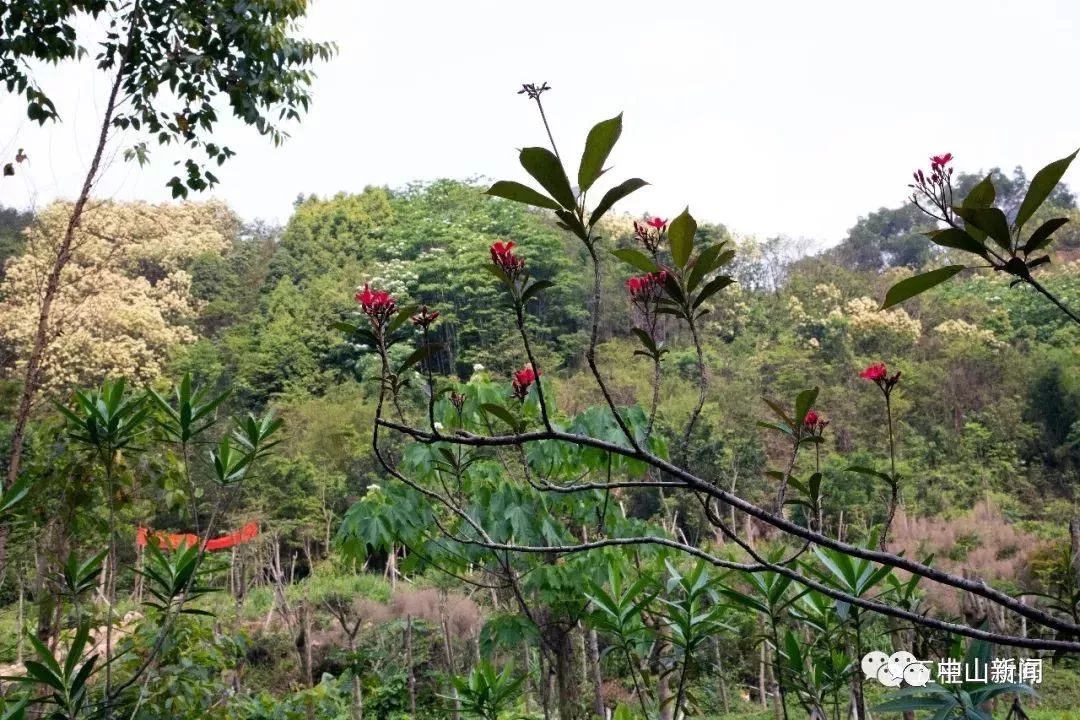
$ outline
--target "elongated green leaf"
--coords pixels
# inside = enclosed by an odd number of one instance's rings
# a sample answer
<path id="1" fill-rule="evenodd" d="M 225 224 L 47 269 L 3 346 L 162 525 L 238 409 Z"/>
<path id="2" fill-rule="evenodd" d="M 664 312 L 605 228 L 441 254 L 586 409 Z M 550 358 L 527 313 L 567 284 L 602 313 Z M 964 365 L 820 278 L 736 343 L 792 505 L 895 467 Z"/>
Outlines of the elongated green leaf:
<path id="1" fill-rule="evenodd" d="M 955 208 L 956 212 L 965 220 L 965 225 L 969 232 L 972 226 L 983 232 L 991 238 L 999 245 L 1007 251 L 1011 251 L 1011 236 L 1008 221 L 1004 214 L 999 208 Z"/>
<path id="2" fill-rule="evenodd" d="M 902 697 L 888 700 L 874 707 L 874 711 L 880 713 L 905 712 L 905 711 L 950 709 L 956 707 L 955 700 L 949 696 L 921 697 Z"/>
<path id="3" fill-rule="evenodd" d="M 430 356 L 435 348 L 435 344 L 421 345 L 407 357 L 398 368 L 397 375 L 401 375 L 414 365 L 420 362 Z"/>
<path id="4" fill-rule="evenodd" d="M 734 283 L 734 279 L 728 276 L 719 276 L 706 284 L 693 302 L 692 308 L 695 309 L 711 297 L 721 290 Z"/>
<path id="5" fill-rule="evenodd" d="M 1066 157 L 1048 164 L 1035 175 L 1017 213 L 1014 224 L 1018 227 L 1023 226 L 1042 205 L 1058 184 L 1080 150 L 1079 150 Z"/>
<path id="6" fill-rule="evenodd" d="M 992 206 L 996 196 L 996 191 L 992 181 L 992 175 L 987 175 L 985 178 L 975 185 L 962 202 L 962 207 L 967 208 L 988 208 Z"/>
<path id="7" fill-rule="evenodd" d="M 614 117 L 596 124 L 589 132 L 579 167 L 578 176 L 579 189 L 583 192 L 589 189 L 603 171 L 603 166 L 621 134 L 622 128 L 622 113 Z"/>
<path id="8" fill-rule="evenodd" d="M 1030 254 L 1039 250 L 1048 245 L 1051 241 L 1054 232 L 1070 220 L 1067 218 L 1055 218 L 1045 222 L 1033 232 L 1024 247 L 1024 254 Z"/>
<path id="9" fill-rule="evenodd" d="M 513 181 L 498 181 L 487 190 L 485 194 L 524 204 L 554 210 L 560 209 L 559 204 L 550 198 L 527 186 Z"/>
<path id="10" fill-rule="evenodd" d="M 575 197 L 564 169 L 558 157 L 548 149 L 540 147 L 529 147 L 522 150 L 519 156 L 519 161 L 526 171 L 566 210 L 574 210 L 576 205 Z"/>
<path id="11" fill-rule="evenodd" d="M 795 405 L 795 427 L 802 427 L 805 421 L 806 416 L 816 401 L 819 393 L 819 388 L 816 387 L 800 392 L 796 398 Z"/>
<path id="12" fill-rule="evenodd" d="M 523 303 L 534 297 L 544 290 L 554 286 L 554 282 L 547 280 L 538 280 L 528 287 L 522 294 L 521 299 Z"/>
<path id="13" fill-rule="evenodd" d="M 612 251 L 613 255 L 636 268 L 649 273 L 655 272 L 659 269 L 652 259 L 640 251 L 634 248 L 620 248 Z"/>
<path id="14" fill-rule="evenodd" d="M 944 282 L 965 269 L 964 265 L 950 265 L 905 279 L 892 286 L 887 293 L 881 309 L 888 309 L 935 286 Z"/>
<path id="15" fill-rule="evenodd" d="M 584 226 L 575 214 L 569 211 L 559 209 L 556 213 L 560 220 L 560 226 L 567 230 L 575 233 L 580 238 L 584 240 L 588 239 L 588 234 Z"/>
<path id="16" fill-rule="evenodd" d="M 847 471 L 874 477 L 881 479 L 891 484 L 894 480 L 887 473 L 881 472 L 865 466 L 851 466 L 846 469 Z"/>
<path id="17" fill-rule="evenodd" d="M 485 403 L 480 406 L 485 412 L 497 417 L 505 423 L 516 433 L 520 425 L 518 421 L 511 412 L 504 407 L 493 403 Z"/>
<path id="18" fill-rule="evenodd" d="M 641 329 L 636 327 L 632 329 L 633 333 L 637 336 L 642 345 L 653 355 L 655 355 L 657 351 L 657 347 L 654 340 L 648 333 Z"/>
<path id="19" fill-rule="evenodd" d="M 590 216 L 588 224 L 593 225 L 599 221 L 603 215 L 607 212 L 619 201 L 639 189 L 647 185 L 647 182 L 639 178 L 631 178 L 610 189 L 603 197 Z"/>
<path id="20" fill-rule="evenodd" d="M 935 231 L 927 234 L 931 241 L 940 246 L 961 249 L 988 259 L 988 253 L 983 243 L 977 240 L 964 230 L 957 228 L 948 228 L 943 230 Z"/>
<path id="21" fill-rule="evenodd" d="M 710 246 L 702 250 L 695 259 L 692 264 L 692 268 L 687 280 L 687 290 L 691 293 L 710 271 L 714 269 L 714 263 L 717 257 L 723 250 L 725 243 L 721 242 Z"/>
<path id="22" fill-rule="evenodd" d="M 668 231 L 668 236 L 673 260 L 678 267 L 685 267 L 693 248 L 694 238 L 697 228 L 697 224 L 687 208 L 671 222 Z"/>

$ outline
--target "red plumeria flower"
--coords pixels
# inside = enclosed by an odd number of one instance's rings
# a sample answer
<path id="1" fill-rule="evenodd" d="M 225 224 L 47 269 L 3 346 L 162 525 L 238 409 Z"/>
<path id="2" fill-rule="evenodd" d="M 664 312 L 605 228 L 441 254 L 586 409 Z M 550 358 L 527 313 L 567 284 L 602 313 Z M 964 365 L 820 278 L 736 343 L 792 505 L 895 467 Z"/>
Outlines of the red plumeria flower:
<path id="1" fill-rule="evenodd" d="M 879 362 L 871 365 L 859 373 L 859 378 L 868 379 L 876 382 L 885 379 L 887 375 L 887 369 L 884 363 Z"/>
<path id="2" fill-rule="evenodd" d="M 859 373 L 859 377 L 870 380 L 876 383 L 883 392 L 888 396 L 900 379 L 901 372 L 897 372 L 890 377 L 886 366 L 882 361 L 871 365 Z"/>
<path id="3" fill-rule="evenodd" d="M 952 222 L 953 189 L 951 183 L 954 168 L 946 166 L 953 160 L 952 152 L 940 155 L 933 155 L 930 159 L 931 163 L 928 175 L 920 169 L 913 172 L 913 183 L 908 185 L 913 191 L 910 199 L 920 210 L 940 221 Z M 933 210 L 925 206 L 928 202 Z"/>
<path id="4" fill-rule="evenodd" d="M 667 270 L 661 270 L 656 272 L 630 278 L 625 282 L 631 297 L 633 301 L 646 301 L 658 298 L 661 290 L 667 279 L 668 275 Z"/>
<path id="5" fill-rule="evenodd" d="M 527 395 L 531 387 L 535 382 L 539 375 L 533 368 L 531 364 L 527 364 L 523 369 L 514 373 L 514 377 L 512 383 L 512 396 L 523 401 Z"/>
<path id="6" fill-rule="evenodd" d="M 820 435 L 824 429 L 828 426 L 830 421 L 826 419 L 813 410 L 809 410 L 804 419 L 804 429 L 811 434 Z"/>
<path id="7" fill-rule="evenodd" d="M 411 316 L 411 321 L 413 325 L 426 329 L 439 317 L 440 313 L 429 309 L 427 305 L 422 305 L 420 312 Z"/>
<path id="8" fill-rule="evenodd" d="M 635 236 L 642 242 L 648 251 L 655 253 L 659 246 L 662 234 L 665 230 L 668 222 L 658 217 L 652 217 L 643 222 L 634 221 Z"/>
<path id="9" fill-rule="evenodd" d="M 510 241 L 505 242 L 497 241 L 491 245 L 490 250 L 492 261 L 496 266 L 503 270 L 512 280 L 516 279 L 524 267 L 525 261 L 517 257 L 513 254 L 514 242 Z"/>
<path id="10" fill-rule="evenodd" d="M 385 325 L 396 310 L 396 303 L 387 291 L 372 290 L 366 283 L 362 290 L 357 292 L 355 296 L 356 301 L 360 304 L 362 312 L 368 316 L 373 327 L 380 328 Z"/>

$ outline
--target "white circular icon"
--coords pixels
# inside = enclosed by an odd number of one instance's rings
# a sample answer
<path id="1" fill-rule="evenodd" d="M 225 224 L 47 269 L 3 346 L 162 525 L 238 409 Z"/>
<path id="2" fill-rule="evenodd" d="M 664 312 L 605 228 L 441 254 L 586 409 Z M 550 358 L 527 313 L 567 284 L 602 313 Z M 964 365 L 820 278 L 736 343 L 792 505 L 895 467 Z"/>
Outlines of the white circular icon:
<path id="1" fill-rule="evenodd" d="M 890 659 L 884 652 L 878 651 L 871 651 L 864 656 L 861 662 L 861 667 L 867 679 L 876 678 L 879 670 L 883 667 L 887 665 Z"/>
<path id="2" fill-rule="evenodd" d="M 916 662 L 907 666 L 904 671 L 903 680 L 909 685 L 913 687 L 925 687 L 929 680 L 931 674 L 929 668 L 920 663 Z"/>
<path id="3" fill-rule="evenodd" d="M 902 650 L 894 653 L 888 658 L 888 668 L 893 675 L 899 678 L 903 677 L 905 669 L 910 665 L 917 662 L 917 658 L 911 653 L 907 651 Z"/>
<path id="4" fill-rule="evenodd" d="M 903 681 L 903 676 L 892 674 L 891 665 L 887 664 L 880 668 L 876 676 L 878 681 L 885 687 L 900 687 Z"/>

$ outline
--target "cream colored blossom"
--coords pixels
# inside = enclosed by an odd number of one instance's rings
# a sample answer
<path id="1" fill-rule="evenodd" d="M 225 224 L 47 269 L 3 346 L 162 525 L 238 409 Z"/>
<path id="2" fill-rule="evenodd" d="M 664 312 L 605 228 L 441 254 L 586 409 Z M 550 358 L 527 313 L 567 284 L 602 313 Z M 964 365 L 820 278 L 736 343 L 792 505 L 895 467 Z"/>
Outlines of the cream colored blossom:
<path id="1" fill-rule="evenodd" d="M 933 331 L 946 338 L 959 338 L 973 340 L 994 348 L 1004 347 L 1005 343 L 997 339 L 992 330 L 988 328 L 980 328 L 961 319 L 949 319 L 936 326 Z"/>
<path id="2" fill-rule="evenodd" d="M 71 258 L 63 271 L 50 315 L 49 338 L 43 365 L 45 388 L 55 391 L 75 385 L 95 384 L 107 376 L 123 376 L 141 384 L 160 377 L 170 350 L 178 344 L 194 342 L 196 336 L 189 326 L 199 308 L 191 295 L 191 276 L 181 267 L 200 254 L 224 251 L 239 222 L 221 202 L 156 205 L 107 202 L 89 206 L 75 235 Z M 0 293 L 0 339 L 14 347 L 19 365 L 25 362 L 35 335 L 43 287 L 66 228 L 72 205 L 67 203 L 54 203 L 40 212 L 27 232 L 26 252 L 8 262 Z"/>

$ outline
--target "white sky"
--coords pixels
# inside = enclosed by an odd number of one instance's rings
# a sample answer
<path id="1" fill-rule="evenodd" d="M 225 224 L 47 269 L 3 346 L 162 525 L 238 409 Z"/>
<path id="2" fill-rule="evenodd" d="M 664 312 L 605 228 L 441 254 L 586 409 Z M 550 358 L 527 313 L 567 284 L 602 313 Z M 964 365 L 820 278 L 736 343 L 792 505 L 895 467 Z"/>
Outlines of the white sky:
<path id="1" fill-rule="evenodd" d="M 549 82 L 554 89 L 543 97 L 563 156 L 575 166 L 585 134 L 594 122 L 624 110 L 624 135 L 612 158 L 614 179 L 638 175 L 653 183 L 619 207 L 671 216 L 688 203 L 699 220 L 720 221 L 742 234 L 807 236 L 827 245 L 838 241 L 861 213 L 903 201 L 910 172 L 934 153 L 953 151 L 959 171 L 1022 164 L 1030 173 L 1080 146 L 1080 94 L 1075 87 L 1080 56 L 1080 3 L 1075 0 L 829 1 L 666 2 L 555 0 L 536 2 L 314 0 L 306 34 L 339 43 L 340 55 L 319 68 L 312 111 L 280 149 L 237 122 L 221 123 L 220 140 L 240 153 L 217 172 L 223 183 L 211 194 L 226 200 L 244 217 L 286 221 L 296 194 L 325 194 L 441 177 L 526 180 L 514 148 L 547 143 L 533 104 L 515 93 L 522 82 Z M 26 206 L 75 195 L 85 170 L 108 80 L 86 63 L 45 70 L 39 75 L 63 114 L 63 125 L 40 128 L 26 120 L 23 101 L 0 95 L 0 156 L 7 160 L 22 146 L 31 159 L 17 178 L 0 181 L 0 204 Z M 97 191 L 107 197 L 165 200 L 174 157 L 157 150 L 152 167 L 141 169 L 116 157 Z M 1065 180 L 1080 186 L 1075 168 Z"/>

